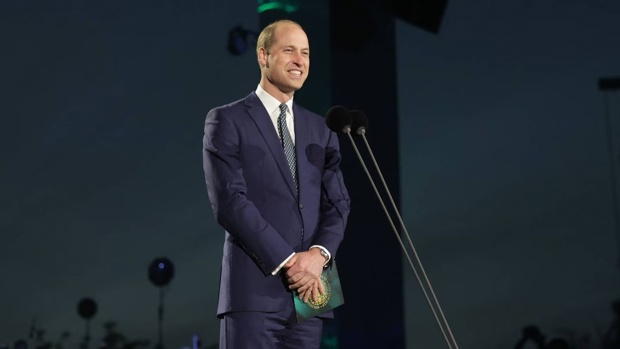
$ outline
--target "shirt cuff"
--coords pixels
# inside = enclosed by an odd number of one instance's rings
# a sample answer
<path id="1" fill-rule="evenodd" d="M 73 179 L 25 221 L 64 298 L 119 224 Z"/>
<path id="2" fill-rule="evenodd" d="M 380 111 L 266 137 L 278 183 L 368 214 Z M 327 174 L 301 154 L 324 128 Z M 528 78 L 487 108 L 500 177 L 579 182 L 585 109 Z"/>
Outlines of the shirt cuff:
<path id="1" fill-rule="evenodd" d="M 283 261 L 275 270 L 273 270 L 271 274 L 274 275 L 276 275 L 281 269 L 292 257 L 295 253 L 294 251 L 290 256 Z"/>
<path id="2" fill-rule="evenodd" d="M 331 259 L 331 255 L 329 251 L 324 247 L 320 245 L 312 245 L 310 248 L 310 249 L 315 248 L 315 247 L 320 249 L 326 253 L 328 258 L 327 259 L 324 265 L 325 266 L 327 266 Z"/>

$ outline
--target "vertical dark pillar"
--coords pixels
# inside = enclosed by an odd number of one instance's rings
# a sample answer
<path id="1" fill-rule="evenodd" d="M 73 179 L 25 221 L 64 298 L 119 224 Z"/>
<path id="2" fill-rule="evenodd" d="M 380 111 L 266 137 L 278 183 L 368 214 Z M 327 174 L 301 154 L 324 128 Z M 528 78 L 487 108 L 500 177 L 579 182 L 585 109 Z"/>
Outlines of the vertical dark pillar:
<path id="1" fill-rule="evenodd" d="M 404 348 L 404 319 L 401 250 L 393 231 L 362 167 L 359 162 L 348 137 L 340 137 L 343 156 L 343 169 L 352 200 L 352 210 L 345 239 L 338 253 L 338 264 L 345 295 L 345 305 L 336 312 L 340 348 Z M 332 90 L 332 102 L 365 112 L 369 119 L 369 127 L 367 137 L 395 201 L 399 203 L 398 117 L 396 81 L 395 23 L 393 18 L 379 2 L 367 0 L 332 0 L 330 6 Z M 381 192 L 382 188 L 369 157 L 365 155 L 365 161 Z M 363 155 L 367 154 L 362 139 L 355 141 Z M 392 211 L 386 196 L 382 194 L 388 208 Z"/>

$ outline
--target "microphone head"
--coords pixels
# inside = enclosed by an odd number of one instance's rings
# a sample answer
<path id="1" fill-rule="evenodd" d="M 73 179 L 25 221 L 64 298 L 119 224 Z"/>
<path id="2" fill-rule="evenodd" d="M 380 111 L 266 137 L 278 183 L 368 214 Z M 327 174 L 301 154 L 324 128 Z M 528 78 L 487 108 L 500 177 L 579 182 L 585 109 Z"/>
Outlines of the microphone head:
<path id="1" fill-rule="evenodd" d="M 360 135 L 365 134 L 365 132 L 368 127 L 368 119 L 366 115 L 366 114 L 361 111 L 357 110 L 353 110 L 349 113 L 351 113 L 352 119 L 352 123 L 351 128 L 355 135 Z"/>
<path id="2" fill-rule="evenodd" d="M 337 105 L 332 107 L 327 111 L 326 116 L 326 123 L 330 130 L 338 133 L 342 132 L 349 133 L 351 129 L 350 127 L 352 123 L 352 116 L 350 111 L 346 108 L 339 105 Z"/>

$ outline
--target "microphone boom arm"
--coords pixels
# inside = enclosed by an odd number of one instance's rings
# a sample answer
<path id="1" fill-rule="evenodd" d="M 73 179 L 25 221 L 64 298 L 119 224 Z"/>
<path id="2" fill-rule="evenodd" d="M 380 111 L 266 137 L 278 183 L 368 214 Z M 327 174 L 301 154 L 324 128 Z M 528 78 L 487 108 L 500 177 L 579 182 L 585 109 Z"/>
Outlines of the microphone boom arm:
<path id="1" fill-rule="evenodd" d="M 455 349 L 459 349 L 458 345 L 453 335 L 449 325 L 429 280 L 421 261 L 409 235 L 398 209 L 395 203 L 380 169 L 365 135 L 365 127 L 360 127 L 356 132 L 362 137 L 377 172 L 394 210 L 416 260 L 420 268 L 422 274 L 437 307 L 436 311 L 419 274 L 413 263 L 411 258 L 390 215 L 380 194 L 355 143 L 350 133 L 343 130 L 347 135 L 362 166 L 385 213 L 399 243 L 420 286 L 428 304 L 438 324 L 449 349 L 453 349 L 452 342 Z M 440 320 L 437 314 L 438 311 L 442 319 Z"/>

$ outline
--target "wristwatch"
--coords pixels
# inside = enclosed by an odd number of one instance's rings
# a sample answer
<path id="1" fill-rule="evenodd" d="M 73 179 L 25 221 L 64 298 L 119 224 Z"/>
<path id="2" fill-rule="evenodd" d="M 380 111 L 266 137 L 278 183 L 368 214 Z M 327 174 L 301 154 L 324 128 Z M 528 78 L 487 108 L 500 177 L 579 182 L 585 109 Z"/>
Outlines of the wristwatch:
<path id="1" fill-rule="evenodd" d="M 329 252 L 326 249 L 319 245 L 314 245 L 310 247 L 310 249 L 314 249 L 314 248 L 318 249 L 320 253 L 325 259 L 324 267 L 328 267 L 327 266 L 331 259 L 330 256 Z"/>
<path id="2" fill-rule="evenodd" d="M 330 258 L 329 254 L 326 251 L 326 250 L 317 246 L 314 248 L 317 248 L 320 252 L 320 253 L 325 259 L 325 264 L 327 264 Z"/>
<path id="3" fill-rule="evenodd" d="M 324 258 L 325 256 L 326 262 L 328 261 L 330 257 L 329 256 L 325 250 L 321 248 L 317 248 L 320 250 L 320 253 Z"/>

